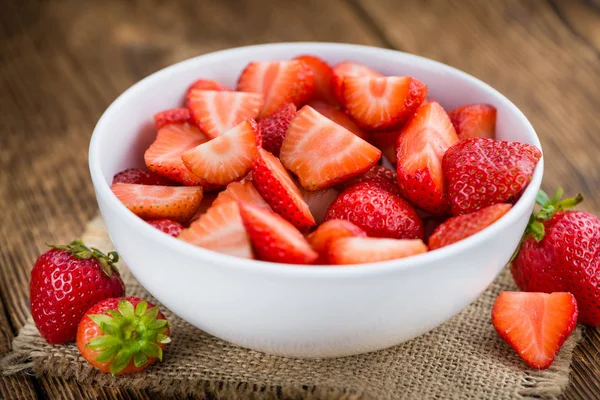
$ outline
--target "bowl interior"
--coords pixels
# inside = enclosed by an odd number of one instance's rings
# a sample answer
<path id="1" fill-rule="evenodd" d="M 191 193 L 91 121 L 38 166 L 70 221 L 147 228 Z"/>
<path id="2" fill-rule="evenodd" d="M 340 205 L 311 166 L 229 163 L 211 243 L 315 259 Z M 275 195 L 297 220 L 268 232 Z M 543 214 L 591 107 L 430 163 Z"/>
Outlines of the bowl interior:
<path id="1" fill-rule="evenodd" d="M 240 73 L 250 61 L 271 60 L 285 60 L 301 54 L 314 54 L 333 64 L 346 60 L 358 61 L 386 75 L 408 75 L 416 77 L 426 83 L 429 89 L 429 97 L 439 101 L 447 110 L 469 103 L 488 103 L 497 108 L 497 139 L 517 141 L 533 144 L 540 147 L 539 141 L 530 123 L 514 104 L 488 85 L 469 75 L 446 65 L 420 57 L 395 51 L 364 46 L 328 43 L 282 43 L 238 48 L 212 53 L 187 60 L 164 69 L 142 80 L 123 93 L 106 111 L 96 126 L 90 147 L 90 167 L 96 191 L 108 196 L 113 175 L 123 169 L 143 165 L 143 153 L 156 136 L 153 121 L 154 114 L 165 109 L 183 106 L 184 94 L 188 86 L 195 80 L 201 78 L 212 79 L 233 88 Z M 544 162 L 540 162 L 530 185 L 516 205 L 499 223 L 512 223 L 530 208 L 541 181 Z M 115 196 L 111 197 L 116 207 L 122 207 Z M 444 249 L 416 257 L 427 257 Z M 476 235 L 463 241 L 470 242 Z M 132 215 L 123 218 L 137 218 Z"/>

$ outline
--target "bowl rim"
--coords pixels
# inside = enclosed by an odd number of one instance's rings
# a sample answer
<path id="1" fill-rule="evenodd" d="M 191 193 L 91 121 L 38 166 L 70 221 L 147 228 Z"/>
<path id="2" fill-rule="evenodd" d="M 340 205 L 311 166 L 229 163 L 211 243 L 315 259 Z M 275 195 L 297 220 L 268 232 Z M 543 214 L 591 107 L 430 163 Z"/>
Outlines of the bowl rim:
<path id="1" fill-rule="evenodd" d="M 345 48 L 366 55 L 380 53 L 404 57 L 408 62 L 422 65 L 423 67 L 441 69 L 471 83 L 479 89 L 492 95 L 515 114 L 525 128 L 532 143 L 542 151 L 541 145 L 534 128 L 519 108 L 501 93 L 484 82 L 467 73 L 443 63 L 419 56 L 395 50 L 363 45 L 323 42 L 282 42 L 238 47 L 208 53 L 175 63 L 149 75 L 134 84 L 117 97 L 102 114 L 93 131 L 89 147 L 89 168 L 96 196 L 105 198 L 106 202 L 117 215 L 145 238 L 162 243 L 172 251 L 182 252 L 188 256 L 199 259 L 210 259 L 221 267 L 285 276 L 294 276 L 332 278 L 374 276 L 421 267 L 425 264 L 434 264 L 445 260 L 476 247 L 505 227 L 516 222 L 533 204 L 542 180 L 544 167 L 544 156 L 540 159 L 530 182 L 520 198 L 508 212 L 493 224 L 465 239 L 442 248 L 405 258 L 379 262 L 343 266 L 286 264 L 246 259 L 217 252 L 199 247 L 170 236 L 152 227 L 125 207 L 112 192 L 102 171 L 101 164 L 100 143 L 102 134 L 113 115 L 136 92 L 153 80 L 174 75 L 199 59 L 209 62 L 234 53 L 246 53 L 250 56 L 257 50 L 284 48 L 288 49 L 298 48 L 298 54 L 310 52 L 307 47 L 325 50 L 334 48 Z"/>

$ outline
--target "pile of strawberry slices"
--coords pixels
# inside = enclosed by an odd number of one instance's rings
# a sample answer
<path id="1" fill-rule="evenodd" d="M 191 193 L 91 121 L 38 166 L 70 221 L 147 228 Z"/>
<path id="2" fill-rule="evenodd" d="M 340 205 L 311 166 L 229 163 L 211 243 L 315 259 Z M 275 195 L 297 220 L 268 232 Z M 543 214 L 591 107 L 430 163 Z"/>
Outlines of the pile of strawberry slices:
<path id="1" fill-rule="evenodd" d="M 147 169 L 130 169 L 115 175 L 112 187 L 115 196 L 134 213 L 166 233 L 198 246 L 230 255 L 279 263 L 333 265 L 369 263 L 406 257 L 453 244 L 487 227 L 507 213 L 529 183 L 542 153 L 530 144 L 495 140 L 496 108 L 486 104 L 465 105 L 448 112 L 437 101 L 427 98 L 427 84 L 411 76 L 385 76 L 363 65 L 348 61 L 331 66 L 317 56 L 305 55 L 290 60 L 250 62 L 241 73 L 235 90 L 205 78 L 192 82 L 185 95 L 185 107 L 166 110 L 154 116 L 158 136 L 144 154 Z M 382 166 L 382 155 L 396 170 Z"/>

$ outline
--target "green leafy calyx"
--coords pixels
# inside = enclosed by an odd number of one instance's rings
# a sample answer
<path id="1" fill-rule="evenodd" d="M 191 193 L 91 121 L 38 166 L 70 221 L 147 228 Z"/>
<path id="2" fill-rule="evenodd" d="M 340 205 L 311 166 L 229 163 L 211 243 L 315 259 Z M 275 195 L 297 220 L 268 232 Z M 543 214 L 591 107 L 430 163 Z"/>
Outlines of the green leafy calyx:
<path id="1" fill-rule="evenodd" d="M 158 319 L 158 307 L 148 308 L 147 301 L 141 301 L 135 308 L 131 302 L 126 300 L 119 300 L 117 310 L 107 310 L 105 314 L 91 314 L 87 316 L 99 327 L 104 335 L 93 338 L 85 346 L 90 349 L 101 352 L 95 360 L 101 362 L 111 362 L 110 369 L 111 374 L 115 375 L 121 371 L 133 360 L 135 367 L 141 367 L 147 364 L 149 358 L 157 358 L 162 361 L 162 349 L 159 345 L 170 343 L 171 339 L 166 334 L 170 324 L 164 319 Z"/>
<path id="2" fill-rule="evenodd" d="M 542 208 L 536 213 L 534 212 L 531 216 L 525 232 L 524 237 L 531 236 L 538 242 L 544 238 L 545 233 L 544 222 L 552 219 L 556 212 L 571 208 L 575 206 L 583 201 L 583 196 L 580 194 L 572 198 L 561 199 L 564 193 L 562 188 L 559 187 L 551 198 L 541 189 L 536 197 L 536 203 Z"/>
<path id="3" fill-rule="evenodd" d="M 110 252 L 106 255 L 96 248 L 88 248 L 81 239 L 77 239 L 67 245 L 63 245 L 59 246 L 55 245 L 50 245 L 51 248 L 65 251 L 74 256 L 80 259 L 94 259 L 98 260 L 104 273 L 111 279 L 114 271 L 118 272 L 116 265 L 119 259 L 118 253 L 114 251 Z"/>

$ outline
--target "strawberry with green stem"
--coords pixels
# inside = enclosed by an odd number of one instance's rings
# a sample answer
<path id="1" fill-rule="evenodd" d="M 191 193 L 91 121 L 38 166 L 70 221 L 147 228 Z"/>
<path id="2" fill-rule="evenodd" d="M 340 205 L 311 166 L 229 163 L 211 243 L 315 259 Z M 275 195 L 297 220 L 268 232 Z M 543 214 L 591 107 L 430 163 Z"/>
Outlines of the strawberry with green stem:
<path id="1" fill-rule="evenodd" d="M 531 292 L 570 292 L 576 297 L 579 307 L 579 322 L 593 326 L 600 326 L 600 218 L 585 211 L 569 210 L 584 200 L 581 195 L 561 200 L 563 192 L 560 187 L 551 199 L 541 190 L 535 200 L 542 208 L 532 215 L 520 245 L 512 260 L 511 271 L 515 281 L 521 290 Z"/>
<path id="2" fill-rule="evenodd" d="M 83 357 L 95 367 L 101 371 L 115 375 L 132 374 L 145 369 L 157 360 L 162 361 L 164 348 L 171 342 L 170 335 L 170 324 L 156 306 L 137 297 L 127 297 L 125 298 L 109 298 L 98 303 L 87 311 L 79 324 L 77 334 L 77 346 Z"/>

